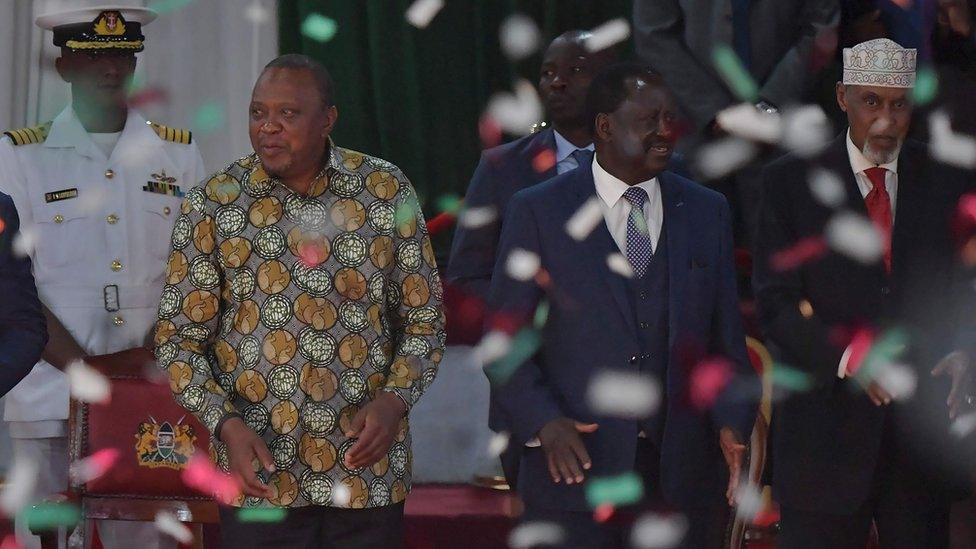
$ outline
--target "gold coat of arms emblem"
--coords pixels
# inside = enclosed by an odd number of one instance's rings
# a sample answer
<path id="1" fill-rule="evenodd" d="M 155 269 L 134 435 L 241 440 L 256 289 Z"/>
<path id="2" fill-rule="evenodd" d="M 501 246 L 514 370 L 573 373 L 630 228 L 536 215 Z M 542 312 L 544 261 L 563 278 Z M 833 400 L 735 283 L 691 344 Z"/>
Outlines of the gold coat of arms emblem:
<path id="1" fill-rule="evenodd" d="M 149 421 L 140 423 L 137 434 L 135 448 L 138 465 L 151 468 L 166 467 L 176 470 L 181 470 L 185 468 L 194 450 L 194 443 L 197 438 L 191 425 L 182 425 L 183 417 L 174 424 L 166 420 L 160 424 L 151 415 Z"/>

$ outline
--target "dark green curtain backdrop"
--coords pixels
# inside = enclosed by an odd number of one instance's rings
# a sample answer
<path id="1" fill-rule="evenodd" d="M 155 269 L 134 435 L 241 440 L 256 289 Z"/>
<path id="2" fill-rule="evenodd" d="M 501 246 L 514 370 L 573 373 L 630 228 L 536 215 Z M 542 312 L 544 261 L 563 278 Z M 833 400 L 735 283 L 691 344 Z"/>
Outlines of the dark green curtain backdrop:
<path id="1" fill-rule="evenodd" d="M 416 29 L 407 23 L 403 14 L 413 0 L 286 0 L 279 3 L 281 53 L 306 53 L 325 63 L 336 81 L 339 121 L 333 137 L 342 146 L 378 156 L 397 164 L 409 177 L 419 193 L 428 219 L 437 213 L 438 197 L 454 194 L 462 197 L 481 151 L 477 122 L 490 96 L 496 91 L 509 90 L 515 77 L 522 76 L 537 82 L 540 53 L 513 66 L 500 51 L 498 33 L 500 24 L 509 14 L 521 12 L 535 20 L 543 34 L 543 46 L 563 31 L 576 28 L 589 29 L 615 17 L 631 18 L 632 0 L 446 0 L 445 6 L 426 29 Z M 314 12 L 336 20 L 339 29 L 331 40 L 322 44 L 300 34 L 301 23 Z M 442 253 L 446 244 L 437 239 L 434 246 Z M 627 56 L 633 48 L 628 44 L 620 49 Z"/>

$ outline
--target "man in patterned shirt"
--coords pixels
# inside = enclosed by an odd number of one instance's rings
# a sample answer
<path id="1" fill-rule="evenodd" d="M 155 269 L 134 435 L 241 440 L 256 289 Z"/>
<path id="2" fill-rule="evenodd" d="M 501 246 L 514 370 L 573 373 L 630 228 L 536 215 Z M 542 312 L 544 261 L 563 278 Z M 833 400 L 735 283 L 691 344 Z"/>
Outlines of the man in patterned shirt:
<path id="1" fill-rule="evenodd" d="M 220 510 L 225 547 L 398 546 L 402 543 L 403 502 L 410 487 L 411 450 L 407 413 L 433 381 L 444 343 L 441 284 L 424 221 L 412 186 L 396 165 L 336 146 L 329 137 L 337 118 L 331 78 L 323 66 L 303 55 L 285 55 L 268 64 L 254 87 L 250 109 L 250 139 L 255 151 L 187 193 L 174 233 L 156 333 L 156 353 L 160 366 L 168 371 L 175 398 L 211 429 L 213 453 L 218 464 L 236 478 L 244 490 L 233 507 L 277 506 L 290 508 L 283 523 L 241 523 L 234 508 Z"/>

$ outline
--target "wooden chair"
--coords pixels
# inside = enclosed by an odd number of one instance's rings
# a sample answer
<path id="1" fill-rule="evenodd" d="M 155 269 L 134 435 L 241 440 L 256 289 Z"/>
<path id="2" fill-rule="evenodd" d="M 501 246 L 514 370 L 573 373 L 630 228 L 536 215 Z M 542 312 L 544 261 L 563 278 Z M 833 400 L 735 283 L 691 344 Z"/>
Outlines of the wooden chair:
<path id="1" fill-rule="evenodd" d="M 80 528 L 97 520 L 154 521 L 158 512 L 167 511 L 183 522 L 192 523 L 195 534 L 195 547 L 203 547 L 203 525 L 219 523 L 216 502 L 186 486 L 181 479 L 181 474 L 192 452 L 209 452 L 209 432 L 195 418 L 174 402 L 169 386 L 151 378 L 148 374 L 155 371 L 155 362 L 151 352 L 141 347 L 113 354 L 90 358 L 87 363 L 110 379 L 111 400 L 104 404 L 87 404 L 71 400 L 69 420 L 69 451 L 72 464 L 99 450 L 110 448 L 118 451 L 118 459 L 107 473 L 86 483 L 71 482 L 66 498 L 80 507 L 82 521 Z M 35 532 L 41 536 L 43 549 L 58 547 L 58 532 Z M 84 531 L 86 538 L 92 533 Z"/>

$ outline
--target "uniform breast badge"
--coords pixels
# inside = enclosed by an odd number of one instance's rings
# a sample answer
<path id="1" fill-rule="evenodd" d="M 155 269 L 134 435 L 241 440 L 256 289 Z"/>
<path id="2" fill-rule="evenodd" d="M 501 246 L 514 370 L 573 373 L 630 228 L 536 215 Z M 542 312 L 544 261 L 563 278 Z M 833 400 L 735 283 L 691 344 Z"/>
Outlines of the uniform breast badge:
<path id="1" fill-rule="evenodd" d="M 184 197 L 184 193 L 180 186 L 175 184 L 176 178 L 168 176 L 164 170 L 161 170 L 160 173 L 152 173 L 153 181 L 147 181 L 147 184 L 141 189 L 144 191 L 178 197 Z"/>

